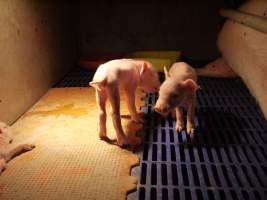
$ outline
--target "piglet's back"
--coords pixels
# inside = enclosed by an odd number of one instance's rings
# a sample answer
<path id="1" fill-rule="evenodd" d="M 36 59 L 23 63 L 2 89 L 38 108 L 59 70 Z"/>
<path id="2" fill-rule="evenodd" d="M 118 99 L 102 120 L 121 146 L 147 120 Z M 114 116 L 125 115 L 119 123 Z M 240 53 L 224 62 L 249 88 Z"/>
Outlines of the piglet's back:
<path id="1" fill-rule="evenodd" d="M 191 66 L 184 62 L 177 62 L 172 65 L 169 71 L 170 76 L 174 78 L 175 76 L 175 79 L 183 81 L 184 80 L 189 79 L 189 78 L 194 80 L 197 81 L 197 76 L 194 68 L 191 67 Z"/>
<path id="2" fill-rule="evenodd" d="M 118 81 L 122 84 L 133 77 L 136 72 L 137 66 L 141 66 L 143 62 L 143 61 L 134 60 L 130 59 L 115 59 L 117 60 L 112 60 L 105 63 L 99 66 L 93 78 L 93 81 L 101 81 L 107 78 L 107 81 L 111 83 L 111 82 Z"/>
<path id="3" fill-rule="evenodd" d="M 100 65 L 97 69 L 97 70 L 94 75 L 93 80 L 94 81 L 101 81 L 106 78 L 108 77 L 110 78 L 114 76 L 115 78 L 121 67 L 124 63 L 122 59 L 118 59 L 116 60 L 112 60 Z"/>

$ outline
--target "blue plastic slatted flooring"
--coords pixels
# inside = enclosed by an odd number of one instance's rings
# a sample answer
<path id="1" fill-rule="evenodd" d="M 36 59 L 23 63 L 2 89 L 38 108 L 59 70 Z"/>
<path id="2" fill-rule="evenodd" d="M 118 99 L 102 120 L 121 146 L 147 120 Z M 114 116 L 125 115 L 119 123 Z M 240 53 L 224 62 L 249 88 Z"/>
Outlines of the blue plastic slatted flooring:
<path id="1" fill-rule="evenodd" d="M 91 71 L 81 68 L 77 67 L 75 67 L 61 80 L 56 84 L 55 85 L 54 87 L 58 88 L 67 87 L 88 87 L 88 83 L 92 80 L 94 73 L 95 72 Z"/>
<path id="2" fill-rule="evenodd" d="M 129 194 L 127 200 L 149 200 L 158 199 L 162 200 L 197 199 L 222 199 L 231 199 L 235 200 L 242 199 L 267 200 L 267 125 L 259 108 L 254 99 L 249 93 L 246 87 L 239 78 L 229 79 L 199 78 L 199 84 L 202 89 L 198 91 L 197 102 L 197 109 L 195 121 L 198 126 L 197 131 L 193 139 L 188 137 L 184 130 L 180 135 L 175 130 L 175 120 L 170 117 L 166 119 L 161 118 L 158 114 L 154 113 L 152 108 L 157 98 L 157 94 L 149 94 L 146 100 L 145 106 L 142 108 L 146 114 L 145 121 L 145 127 L 143 131 L 144 143 L 136 152 L 140 157 L 140 166 L 133 169 L 132 174 L 138 177 L 138 184 L 137 191 Z M 54 87 L 87 87 L 89 81 L 93 78 L 93 73 L 83 69 L 75 68 Z M 186 110 L 183 115 L 186 116 Z"/>
<path id="3" fill-rule="evenodd" d="M 191 199 L 231 199 L 235 200 L 240 199 L 267 199 L 267 125 L 256 102 L 240 79 L 225 79 L 199 78 L 199 84 L 202 89 L 198 91 L 197 104 L 197 112 L 195 121 L 198 126 L 197 132 L 193 138 L 188 137 L 185 131 L 178 135 L 175 129 L 175 121 L 170 116 L 166 119 L 161 118 L 158 114 L 154 113 L 152 107 L 155 103 L 157 98 L 157 94 L 149 94 L 143 110 L 147 113 L 145 123 L 144 134 L 144 145 L 136 152 L 140 157 L 140 166 L 133 169 L 131 174 L 139 177 L 137 191 L 128 195 L 128 200 L 137 199 L 141 200 L 160 199 L 166 200 Z M 187 112 L 184 109 L 184 118 Z"/>

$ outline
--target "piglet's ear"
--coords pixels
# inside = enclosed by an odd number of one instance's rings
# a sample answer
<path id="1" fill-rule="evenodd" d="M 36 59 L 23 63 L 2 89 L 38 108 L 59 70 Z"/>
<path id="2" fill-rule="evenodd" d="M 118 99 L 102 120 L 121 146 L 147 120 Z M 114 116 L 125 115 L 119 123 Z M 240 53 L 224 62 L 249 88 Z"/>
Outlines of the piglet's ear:
<path id="1" fill-rule="evenodd" d="M 140 76 L 142 76 L 146 70 L 147 70 L 148 66 L 146 62 L 145 61 L 142 65 L 140 72 Z"/>
<path id="2" fill-rule="evenodd" d="M 195 93 L 199 88 L 200 90 L 200 88 L 196 82 L 192 79 L 188 79 L 183 82 L 186 87 L 192 92 Z"/>
<path id="3" fill-rule="evenodd" d="M 164 68 L 165 79 L 170 78 L 169 72 L 168 71 L 165 65 Z"/>
<path id="4" fill-rule="evenodd" d="M 89 85 L 93 87 L 97 90 L 100 91 L 105 87 L 106 83 L 106 79 L 105 79 L 101 81 L 93 81 L 89 82 Z"/>

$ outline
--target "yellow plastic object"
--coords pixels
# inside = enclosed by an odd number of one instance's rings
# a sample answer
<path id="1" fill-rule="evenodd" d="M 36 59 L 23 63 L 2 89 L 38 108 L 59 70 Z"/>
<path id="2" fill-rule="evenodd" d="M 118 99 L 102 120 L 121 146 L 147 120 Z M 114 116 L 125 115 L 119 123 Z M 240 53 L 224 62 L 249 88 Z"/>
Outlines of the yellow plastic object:
<path id="1" fill-rule="evenodd" d="M 171 59 L 167 59 L 155 58 L 133 58 L 139 60 L 144 60 L 149 62 L 156 68 L 158 72 L 163 72 L 163 68 L 164 66 L 168 69 L 170 68 L 173 63 Z"/>
<path id="2" fill-rule="evenodd" d="M 180 51 L 137 51 L 127 55 L 128 58 L 133 58 L 142 60 L 146 60 L 152 63 L 158 71 L 163 71 L 163 67 L 166 66 L 167 68 L 171 68 L 169 67 L 178 60 L 180 59 L 181 53 Z"/>
<path id="3" fill-rule="evenodd" d="M 147 58 L 159 58 L 170 59 L 175 60 L 180 58 L 181 54 L 181 52 L 179 51 L 138 51 L 128 54 L 129 57 L 138 58 L 136 57 Z"/>

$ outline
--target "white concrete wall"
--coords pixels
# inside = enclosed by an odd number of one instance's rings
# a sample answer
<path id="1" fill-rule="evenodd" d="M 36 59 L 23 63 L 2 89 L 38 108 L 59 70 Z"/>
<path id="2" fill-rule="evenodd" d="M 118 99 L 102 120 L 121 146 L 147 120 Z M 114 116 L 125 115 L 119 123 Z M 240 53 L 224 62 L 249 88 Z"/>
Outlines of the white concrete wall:
<path id="1" fill-rule="evenodd" d="M 0 92 L 0 120 L 10 124 L 14 121 L 31 106 L 54 84 L 73 66 L 76 60 L 76 32 L 75 23 L 78 23 L 75 19 L 75 6 L 69 3 L 61 1 L 45 1 L 23 0 L 1 0 L 0 3 Z"/>

